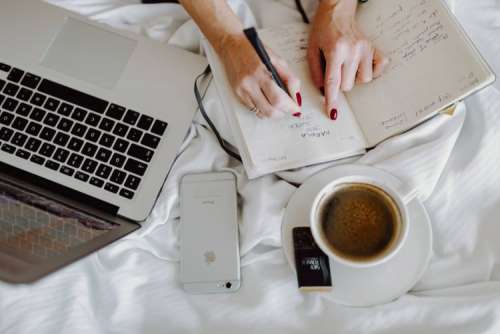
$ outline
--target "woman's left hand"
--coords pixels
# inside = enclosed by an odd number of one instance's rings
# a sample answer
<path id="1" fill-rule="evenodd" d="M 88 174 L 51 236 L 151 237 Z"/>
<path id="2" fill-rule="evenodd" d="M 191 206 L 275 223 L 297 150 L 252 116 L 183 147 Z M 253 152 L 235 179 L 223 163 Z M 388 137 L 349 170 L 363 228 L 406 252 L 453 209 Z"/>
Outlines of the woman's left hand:
<path id="1" fill-rule="evenodd" d="M 308 60 L 313 81 L 317 88 L 323 91 L 326 98 L 326 114 L 334 121 L 337 117 L 337 102 L 339 91 L 350 91 L 356 83 L 367 83 L 380 76 L 388 63 L 388 59 L 378 50 L 371 43 L 358 28 L 355 18 L 358 0 L 321 0 L 313 21 L 309 40 L 308 55 Z M 320 60 L 323 52 L 325 65 Z"/>

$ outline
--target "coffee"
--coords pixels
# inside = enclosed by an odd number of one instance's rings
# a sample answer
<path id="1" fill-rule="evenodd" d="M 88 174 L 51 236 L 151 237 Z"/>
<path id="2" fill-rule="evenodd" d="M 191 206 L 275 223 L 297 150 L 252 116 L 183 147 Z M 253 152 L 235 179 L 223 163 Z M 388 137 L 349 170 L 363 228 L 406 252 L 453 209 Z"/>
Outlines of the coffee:
<path id="1" fill-rule="evenodd" d="M 347 183 L 339 186 L 323 200 L 318 212 L 324 234 L 330 246 L 334 252 L 345 258 L 350 258 L 356 260 L 368 260 L 382 255 L 392 246 L 400 232 L 401 222 L 401 216 L 395 201 L 383 190 L 373 185 L 358 183 Z"/>

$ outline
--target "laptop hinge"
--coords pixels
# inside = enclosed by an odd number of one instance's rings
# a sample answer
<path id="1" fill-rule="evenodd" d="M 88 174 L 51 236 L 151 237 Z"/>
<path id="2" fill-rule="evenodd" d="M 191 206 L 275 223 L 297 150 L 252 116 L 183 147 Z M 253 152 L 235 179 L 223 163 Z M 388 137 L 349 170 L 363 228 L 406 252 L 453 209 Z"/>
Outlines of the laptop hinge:
<path id="1" fill-rule="evenodd" d="M 58 201 L 82 211 L 92 213 L 97 210 L 112 216 L 116 216 L 119 210 L 118 206 L 109 203 L 83 193 L 57 183 L 10 165 L 0 162 L 0 177 L 7 182 L 19 187 L 23 188 L 28 191 L 32 191 L 53 200 Z"/>

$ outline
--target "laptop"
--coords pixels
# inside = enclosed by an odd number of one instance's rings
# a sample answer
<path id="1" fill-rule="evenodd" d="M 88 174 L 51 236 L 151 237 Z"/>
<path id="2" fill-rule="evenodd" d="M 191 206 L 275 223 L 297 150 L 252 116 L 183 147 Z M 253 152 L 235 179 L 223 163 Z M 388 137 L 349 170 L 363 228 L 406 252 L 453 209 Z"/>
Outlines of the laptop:
<path id="1" fill-rule="evenodd" d="M 151 211 L 190 126 L 196 110 L 192 89 L 195 76 L 206 68 L 206 60 L 199 56 L 140 37 L 115 30 L 38 0 L 2 0 L 0 7 L 0 128 L 0 280 L 16 283 L 31 282 L 98 249 L 138 229 Z"/>

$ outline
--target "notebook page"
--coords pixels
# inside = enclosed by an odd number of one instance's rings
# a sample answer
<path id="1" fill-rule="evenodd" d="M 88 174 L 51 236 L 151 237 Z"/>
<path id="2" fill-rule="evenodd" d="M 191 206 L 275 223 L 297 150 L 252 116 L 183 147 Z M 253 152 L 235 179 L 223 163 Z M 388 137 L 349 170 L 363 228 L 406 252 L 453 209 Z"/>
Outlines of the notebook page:
<path id="1" fill-rule="evenodd" d="M 383 76 L 369 84 L 357 87 L 346 96 L 350 105 L 368 141 L 370 147 L 391 136 L 406 130 L 432 115 L 437 111 L 463 97 L 472 91 L 482 87 L 495 79 L 478 53 L 468 41 L 446 6 L 441 0 L 378 0 L 369 2 L 360 6 L 358 19 L 362 29 L 373 42 L 380 49 L 390 58 L 391 62 Z"/>
<path id="2" fill-rule="evenodd" d="M 282 120 L 258 120 L 248 114 L 237 114 L 246 126 L 244 132 L 249 144 L 252 155 L 255 159 L 256 163 L 264 165 L 269 163 L 289 168 L 302 166 L 326 161 L 362 152 L 366 146 L 365 140 L 352 114 L 344 96 L 340 98 L 338 118 L 335 122 L 329 119 L 323 111 L 323 98 L 318 90 L 314 87 L 310 78 L 306 57 L 308 38 L 308 26 L 304 24 L 293 24 L 285 26 L 265 29 L 259 32 L 261 38 L 266 46 L 270 47 L 275 53 L 287 61 L 290 68 L 301 80 L 302 118 L 288 117 Z"/>

